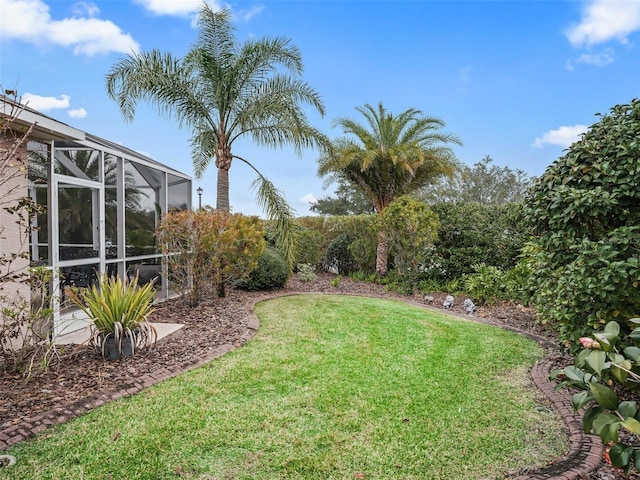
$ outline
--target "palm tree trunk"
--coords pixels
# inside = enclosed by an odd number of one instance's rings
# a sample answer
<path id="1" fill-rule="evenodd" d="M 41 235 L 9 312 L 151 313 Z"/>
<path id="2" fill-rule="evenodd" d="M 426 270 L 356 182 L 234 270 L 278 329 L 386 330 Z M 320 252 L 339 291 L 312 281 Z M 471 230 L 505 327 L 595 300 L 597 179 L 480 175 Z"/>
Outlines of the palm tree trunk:
<path id="1" fill-rule="evenodd" d="M 386 232 L 380 230 L 378 237 L 378 242 L 376 260 L 376 273 L 380 276 L 385 276 L 387 273 L 388 251 L 387 237 Z"/>
<path id="2" fill-rule="evenodd" d="M 217 183 L 217 188 L 216 209 L 227 212 L 230 210 L 229 197 L 229 168 L 220 167 L 218 168 Z"/>

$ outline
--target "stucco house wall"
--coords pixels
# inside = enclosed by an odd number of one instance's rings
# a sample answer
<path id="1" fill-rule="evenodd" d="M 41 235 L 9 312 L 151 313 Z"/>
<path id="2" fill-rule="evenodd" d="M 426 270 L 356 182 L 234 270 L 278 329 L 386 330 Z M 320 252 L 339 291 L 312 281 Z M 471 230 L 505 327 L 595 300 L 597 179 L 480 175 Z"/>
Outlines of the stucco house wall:
<path id="1" fill-rule="evenodd" d="M 26 143 L 20 134 L 15 134 L 9 130 L 4 130 L 5 135 L 0 140 L 0 176 L 0 239 L 0 256 L 9 263 L 0 262 L 0 276 L 6 279 L 14 274 L 25 273 L 29 263 L 28 257 L 29 241 L 28 233 L 25 226 L 21 225 L 19 215 L 6 212 L 6 208 L 17 204 L 18 200 L 28 195 L 26 170 L 27 166 L 27 158 Z M 12 304 L 21 300 L 29 303 L 30 295 L 28 286 L 21 282 L 3 281 L 0 285 L 0 298 L 3 304 Z M 10 259 L 14 255 L 18 255 L 14 260 Z"/>

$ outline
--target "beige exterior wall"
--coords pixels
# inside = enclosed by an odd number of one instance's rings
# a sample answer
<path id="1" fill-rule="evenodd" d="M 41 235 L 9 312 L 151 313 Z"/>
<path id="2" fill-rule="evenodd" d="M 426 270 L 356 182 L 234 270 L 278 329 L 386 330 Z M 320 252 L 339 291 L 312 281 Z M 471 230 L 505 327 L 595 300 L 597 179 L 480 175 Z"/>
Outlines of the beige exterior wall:
<path id="1" fill-rule="evenodd" d="M 15 158 L 8 158 L 7 150 L 14 147 L 15 139 L 10 136 L 6 138 L 0 138 L 0 255 L 5 258 L 14 253 L 28 253 L 29 243 L 27 232 L 17 223 L 18 215 L 8 213 L 3 209 L 14 204 L 19 199 L 28 195 L 27 180 L 26 174 L 27 156 L 26 142 L 22 143 Z M 4 306 L 20 298 L 25 301 L 30 302 L 29 286 L 14 282 L 4 283 L 0 284 L 0 305 Z M 25 272 L 29 263 L 28 258 L 19 258 L 7 265 L 0 265 L 0 275 L 4 276 L 11 272 Z"/>

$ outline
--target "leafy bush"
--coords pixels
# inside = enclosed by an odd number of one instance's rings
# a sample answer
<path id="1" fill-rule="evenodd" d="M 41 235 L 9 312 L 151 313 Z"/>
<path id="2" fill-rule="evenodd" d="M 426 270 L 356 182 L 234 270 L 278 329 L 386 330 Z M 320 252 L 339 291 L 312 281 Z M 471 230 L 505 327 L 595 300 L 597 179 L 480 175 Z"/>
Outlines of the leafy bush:
<path id="1" fill-rule="evenodd" d="M 298 272 L 300 269 L 300 265 L 305 264 L 314 267 L 320 266 L 323 252 L 322 247 L 323 240 L 321 232 L 309 229 L 301 229 L 296 237 L 298 245 L 298 253 L 296 261 Z"/>
<path id="2" fill-rule="evenodd" d="M 569 345 L 575 345 L 579 337 L 588 336 L 603 325 L 616 318 L 629 318 L 640 309 L 640 290 L 637 285 L 640 274 L 640 191 L 637 187 L 640 183 L 640 100 L 633 100 L 630 104 L 616 106 L 568 149 L 567 153 L 546 170 L 530 193 L 526 203 L 526 215 L 536 237 L 529 258 L 533 274 L 536 292 L 534 300 L 542 320 L 559 324 L 561 337 Z"/>
<path id="3" fill-rule="evenodd" d="M 309 282 L 315 280 L 316 277 L 314 265 L 307 263 L 303 263 L 298 265 L 297 271 L 297 275 L 300 280 L 304 282 Z"/>
<path id="4" fill-rule="evenodd" d="M 29 266 L 30 255 L 28 245 L 29 236 L 38 228 L 35 219 L 46 211 L 46 207 L 35 202 L 30 196 L 27 188 L 29 167 L 26 145 L 36 124 L 26 125 L 13 131 L 25 109 L 16 92 L 6 91 L 7 99 L 0 124 L 0 136 L 4 139 L 0 152 L 0 239 L 11 238 L 11 242 L 3 242 L 4 247 L 0 254 L 0 303 L 2 307 L 0 323 L 0 356 L 4 362 L 3 367 L 15 372 L 20 372 L 27 377 L 37 368 L 47 368 L 57 353 L 55 342 L 50 338 L 52 323 L 51 317 L 53 303 L 60 300 L 52 297 L 49 286 L 53 273 L 44 267 Z"/>
<path id="5" fill-rule="evenodd" d="M 502 270 L 508 270 L 516 265 L 520 251 L 529 237 L 528 231 L 521 210 L 521 204 L 511 204 L 441 203 L 431 207 L 439 218 L 440 224 L 434 250 L 427 252 L 423 262 L 425 266 L 425 277 L 446 279 L 459 278 L 466 274 L 473 273 L 473 265 L 484 264 L 497 267 Z"/>
<path id="6" fill-rule="evenodd" d="M 439 225 L 438 218 L 427 205 L 405 195 L 397 198 L 384 210 L 382 217 L 382 224 L 387 237 L 388 244 L 395 268 L 398 275 L 408 280 L 416 278 L 421 268 L 421 260 L 432 245 L 436 238 Z"/>
<path id="7" fill-rule="evenodd" d="M 481 304 L 487 304 L 495 302 L 498 299 L 504 297 L 504 279 L 505 275 L 503 271 L 494 266 L 488 266 L 484 264 L 473 265 L 475 273 L 466 275 L 463 278 L 464 291 L 473 298 L 476 303 Z"/>
<path id="8" fill-rule="evenodd" d="M 378 215 L 348 215 L 346 216 L 312 217 L 302 217 L 295 220 L 302 228 L 318 232 L 319 236 L 315 237 L 320 254 L 326 269 L 326 253 L 329 246 L 340 234 L 348 234 L 354 239 L 348 247 L 355 262 L 354 269 L 370 272 L 375 272 L 375 264 L 379 223 Z M 301 251 L 304 251 L 304 245 L 300 245 Z"/>
<path id="9" fill-rule="evenodd" d="M 347 233 L 341 233 L 332 241 L 327 249 L 325 263 L 326 269 L 335 273 L 343 275 L 347 275 L 355 269 L 356 263 L 349 247 L 353 243 L 354 237 Z"/>
<path id="10" fill-rule="evenodd" d="M 282 255 L 273 247 L 267 247 L 258 259 L 256 268 L 252 271 L 247 279 L 238 283 L 238 287 L 255 291 L 282 288 L 287 282 L 289 275 L 288 266 L 286 261 Z"/>
<path id="11" fill-rule="evenodd" d="M 31 302 L 19 295 L 11 301 L 3 292 L 4 288 L 0 287 L 0 299 L 3 303 L 1 312 L 2 318 L 0 322 L 0 354 L 9 370 L 24 373 L 27 378 L 31 374 L 34 367 L 47 368 L 50 362 L 56 356 L 56 346 L 50 337 L 52 327 L 53 299 L 49 292 L 49 288 L 52 277 L 52 271 L 43 266 L 28 268 L 28 277 L 20 278 L 20 282 L 29 287 L 31 295 Z M 6 281 L 11 277 L 5 276 L 1 281 Z"/>
<path id="12" fill-rule="evenodd" d="M 265 247 L 263 224 L 258 217 L 251 217 L 215 210 L 201 209 L 197 211 L 182 211 L 169 213 L 163 219 L 157 233 L 159 243 L 163 245 L 163 250 L 177 253 L 168 257 L 170 277 L 176 289 L 184 293 L 184 297 L 191 306 L 197 305 L 202 299 L 216 295 L 225 296 L 225 286 L 246 278 L 255 267 Z"/>
<path id="13" fill-rule="evenodd" d="M 462 281 L 465 292 L 474 299 L 477 304 L 491 304 L 499 300 L 509 300 L 524 304 L 528 304 L 529 294 L 530 272 L 527 266 L 523 263 L 520 263 L 506 272 L 494 266 L 488 266 L 484 264 L 474 265 L 473 268 L 476 272 L 463 276 Z"/>
<path id="14" fill-rule="evenodd" d="M 366 282 L 375 283 L 377 279 L 377 276 L 375 272 L 366 272 L 359 270 L 353 272 L 349 274 L 349 277 L 353 279 L 353 280 Z"/>
<path id="15" fill-rule="evenodd" d="M 640 446 L 637 442 L 640 435 L 640 410 L 635 400 L 621 399 L 619 395 L 626 391 L 619 388 L 638 390 L 640 382 L 640 319 L 634 318 L 623 324 L 625 328 L 615 321 L 608 322 L 603 331 L 595 333 L 593 338 L 584 337 L 580 339 L 583 349 L 576 357 L 574 364 L 554 373 L 554 377 L 563 379 L 558 387 L 567 386 L 579 389 L 571 398 L 575 410 L 586 409 L 583 419 L 584 431 L 599 435 L 604 445 L 613 442 L 608 454 L 613 465 L 624 469 L 627 475 L 633 469 L 640 470 Z M 621 430 L 633 434 L 626 436 L 623 442 L 620 437 Z M 636 444 L 625 443 L 626 439 L 636 440 Z M 629 335 L 621 333 L 623 330 L 630 331 Z"/>

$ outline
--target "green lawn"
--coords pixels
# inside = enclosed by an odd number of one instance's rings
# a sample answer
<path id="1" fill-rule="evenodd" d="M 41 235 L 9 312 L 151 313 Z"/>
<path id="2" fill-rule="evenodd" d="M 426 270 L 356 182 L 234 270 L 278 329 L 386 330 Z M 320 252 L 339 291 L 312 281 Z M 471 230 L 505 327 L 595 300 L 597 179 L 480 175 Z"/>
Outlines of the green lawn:
<path id="1" fill-rule="evenodd" d="M 527 371 L 543 353 L 534 342 L 508 332 L 393 301 L 337 296 L 304 295 L 264 301 L 255 307 L 262 324 L 257 336 L 245 346 L 201 368 L 157 385 L 137 395 L 109 404 L 69 423 L 47 431 L 35 441 L 17 445 L 8 452 L 19 459 L 16 467 L 0 471 L 0 478 L 31 479 L 196 479 L 200 480 L 245 479 L 478 479 L 501 478 L 501 472 L 548 462 L 567 449 L 559 418 L 536 408 L 535 393 L 526 387 Z"/>

